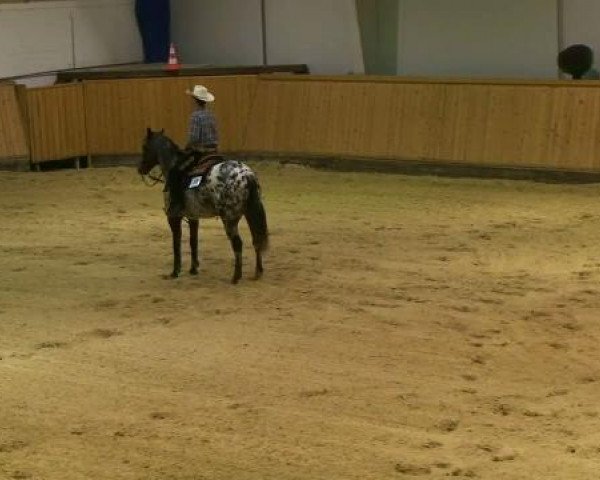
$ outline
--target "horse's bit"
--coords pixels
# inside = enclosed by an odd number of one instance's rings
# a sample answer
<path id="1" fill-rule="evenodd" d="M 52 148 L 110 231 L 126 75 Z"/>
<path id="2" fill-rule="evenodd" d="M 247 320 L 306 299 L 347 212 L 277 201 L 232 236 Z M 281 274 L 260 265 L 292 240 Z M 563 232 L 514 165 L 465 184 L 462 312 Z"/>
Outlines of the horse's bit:
<path id="1" fill-rule="evenodd" d="M 160 174 L 158 177 L 151 174 L 150 173 L 146 175 L 141 174 L 142 179 L 145 185 L 149 187 L 154 187 L 156 184 L 161 183 L 165 183 L 165 181 L 163 177 L 162 170 Z M 148 178 L 153 181 L 153 183 L 149 183 L 146 179 Z"/>

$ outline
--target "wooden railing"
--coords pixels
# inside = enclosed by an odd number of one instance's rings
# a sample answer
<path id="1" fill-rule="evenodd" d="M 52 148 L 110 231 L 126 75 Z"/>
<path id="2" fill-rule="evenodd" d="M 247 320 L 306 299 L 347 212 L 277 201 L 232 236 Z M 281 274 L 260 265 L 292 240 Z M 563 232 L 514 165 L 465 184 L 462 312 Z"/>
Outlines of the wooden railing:
<path id="1" fill-rule="evenodd" d="M 224 151 L 267 153 L 287 155 L 316 155 L 424 161 L 451 164 L 600 172 L 600 82 L 425 79 L 350 76 L 338 77 L 275 75 L 255 76 L 189 77 L 90 81 L 27 91 L 27 122 L 23 122 L 15 86 L 0 86 L 0 158 L 28 154 L 28 144 L 33 162 L 74 156 L 138 154 L 146 127 L 165 130 L 179 145 L 185 142 L 188 118 L 192 105 L 185 91 L 197 83 L 203 83 L 217 95 L 216 109 Z"/>
<path id="2" fill-rule="evenodd" d="M 31 161 L 35 164 L 50 160 L 81 156 L 87 156 L 87 131 L 85 123 L 85 105 L 83 87 L 80 83 L 31 89 L 27 90 L 27 105 L 28 127 L 30 141 Z"/>
<path id="3" fill-rule="evenodd" d="M 25 107 L 24 96 L 20 96 L 18 87 L 11 84 L 0 84 L 0 159 L 4 161 L 26 163 L 29 153 L 25 120 Z"/>
<path id="4" fill-rule="evenodd" d="M 229 77 L 202 77 L 164 78 L 91 81 L 84 83 L 86 104 L 86 118 L 89 154 L 96 155 L 135 154 L 140 153 L 141 143 L 147 127 L 155 129 L 165 129 L 165 133 L 182 146 L 186 140 L 189 115 L 193 106 L 189 96 L 184 93 L 198 83 L 205 85 L 214 93 L 218 100 L 214 105 L 221 137 L 221 148 L 226 151 L 240 150 L 244 142 L 244 137 L 257 80 L 257 76 L 231 76 Z"/>
<path id="5" fill-rule="evenodd" d="M 299 154 L 337 155 L 415 160 L 487 166 L 534 167 L 580 171 L 600 171 L 600 82 L 518 82 L 489 80 L 423 79 L 356 77 L 309 77 L 269 76 L 260 78 L 252 121 L 249 127 L 245 149 L 249 151 L 263 151 Z"/>

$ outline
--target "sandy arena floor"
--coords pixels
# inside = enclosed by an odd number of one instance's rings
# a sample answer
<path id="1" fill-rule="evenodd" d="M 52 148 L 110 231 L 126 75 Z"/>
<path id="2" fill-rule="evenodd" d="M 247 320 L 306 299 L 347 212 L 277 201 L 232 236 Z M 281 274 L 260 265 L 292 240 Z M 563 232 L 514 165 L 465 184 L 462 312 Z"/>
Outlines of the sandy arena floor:
<path id="1" fill-rule="evenodd" d="M 85 479 L 230 480 L 459 478 L 597 480 L 600 469 L 600 283 L 600 185 L 564 186 L 488 180 L 461 180 L 320 172 L 303 168 L 258 164 L 272 233 L 264 280 L 251 282 L 253 260 L 248 231 L 244 223 L 246 279 L 235 287 L 228 284 L 233 260 L 219 220 L 203 222 L 201 276 L 163 280 L 171 265 L 170 234 L 161 210 L 161 188 L 147 189 L 130 168 L 34 173 L 0 173 L 0 479 Z"/>

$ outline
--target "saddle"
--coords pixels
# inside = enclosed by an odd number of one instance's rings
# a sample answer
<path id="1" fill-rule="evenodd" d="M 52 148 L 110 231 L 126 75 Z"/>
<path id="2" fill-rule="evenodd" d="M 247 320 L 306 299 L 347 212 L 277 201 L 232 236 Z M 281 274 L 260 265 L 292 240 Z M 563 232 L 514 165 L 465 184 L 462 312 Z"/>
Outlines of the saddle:
<path id="1" fill-rule="evenodd" d="M 219 163 L 222 163 L 225 159 L 222 155 L 214 153 L 206 155 L 204 153 L 194 152 L 192 154 L 194 160 L 191 166 L 190 170 L 188 170 L 188 176 L 200 176 L 205 177 L 209 174 L 213 167 Z"/>
<path id="2" fill-rule="evenodd" d="M 178 173 L 173 173 L 173 177 L 177 176 L 183 188 L 198 188 L 204 180 L 209 174 L 213 167 L 219 163 L 225 161 L 225 157 L 219 154 L 213 152 L 201 151 L 194 149 L 185 150 L 185 159 L 178 165 L 177 169 Z"/>
<path id="3" fill-rule="evenodd" d="M 193 151 L 185 151 L 186 155 L 182 162 L 175 168 L 172 169 L 166 179 L 164 191 L 168 196 L 168 200 L 169 206 L 166 208 L 170 211 L 178 211 L 183 209 L 185 191 L 189 189 L 195 189 L 201 187 L 205 182 L 213 167 L 221 162 L 225 161 L 225 157 L 219 154 Z"/>

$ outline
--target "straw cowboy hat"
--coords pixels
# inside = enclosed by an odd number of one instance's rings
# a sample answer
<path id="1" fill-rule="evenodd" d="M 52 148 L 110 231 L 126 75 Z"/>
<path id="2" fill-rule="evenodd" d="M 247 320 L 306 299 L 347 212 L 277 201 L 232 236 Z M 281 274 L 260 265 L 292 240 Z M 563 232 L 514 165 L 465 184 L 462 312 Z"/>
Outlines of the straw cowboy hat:
<path id="1" fill-rule="evenodd" d="M 208 91 L 206 87 L 202 85 L 195 85 L 192 91 L 188 90 L 186 92 L 187 94 L 192 96 L 197 99 L 204 102 L 213 102 L 215 99 L 214 95 Z"/>

